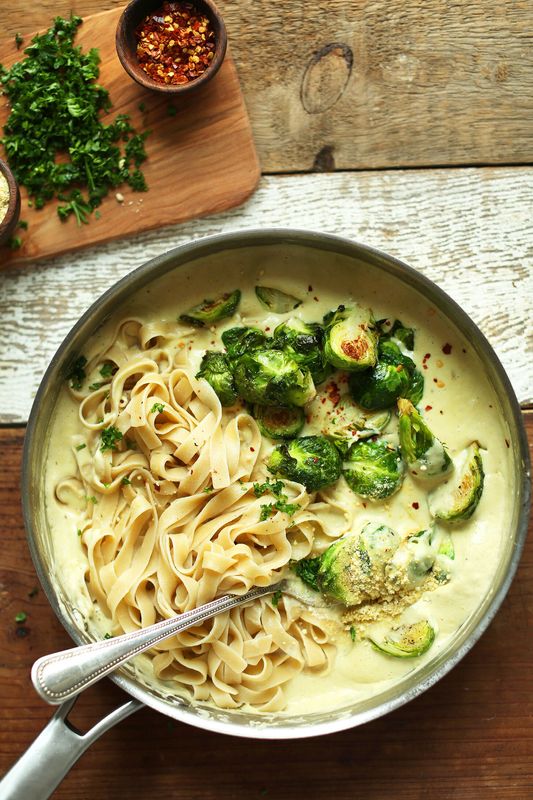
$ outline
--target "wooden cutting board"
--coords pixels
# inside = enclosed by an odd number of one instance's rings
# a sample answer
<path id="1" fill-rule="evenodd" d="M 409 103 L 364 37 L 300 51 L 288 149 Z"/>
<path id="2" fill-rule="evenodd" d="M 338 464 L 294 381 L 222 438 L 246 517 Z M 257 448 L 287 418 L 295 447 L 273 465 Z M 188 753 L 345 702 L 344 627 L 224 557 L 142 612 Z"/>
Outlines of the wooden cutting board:
<path id="1" fill-rule="evenodd" d="M 113 108 L 103 120 L 112 119 L 119 113 L 129 114 L 133 125 L 139 133 L 150 128 L 151 133 L 146 142 L 148 157 L 142 168 L 150 191 L 134 192 L 126 185 L 117 189 L 125 198 L 120 204 L 113 190 L 100 206 L 100 219 L 91 218 L 88 224 L 79 226 L 72 217 L 63 223 L 57 215 L 55 200 L 39 211 L 28 207 L 26 190 L 21 186 L 22 203 L 21 218 L 29 223 L 28 231 L 20 231 L 24 246 L 15 251 L 0 246 L 0 264 L 20 263 L 79 249 L 98 243 L 229 209 L 245 201 L 256 188 L 260 175 L 260 168 L 252 137 L 251 129 L 235 66 L 229 53 L 216 77 L 191 97 L 170 102 L 164 95 L 146 90 L 135 83 L 122 68 L 115 51 L 115 31 L 122 8 L 86 17 L 77 34 L 76 41 L 85 52 L 92 47 L 98 47 L 101 59 L 99 82 L 109 90 Z M 0 63 L 7 67 L 23 57 L 23 48 L 18 52 L 12 39 L 0 43 Z M 4 125 L 9 113 L 7 103 L 0 106 L 0 125 Z M 171 105 L 177 110 L 173 116 L 168 114 Z M 31 36 L 26 36 L 23 47 L 29 43 Z M 139 111 L 139 104 L 144 104 L 145 110 Z"/>

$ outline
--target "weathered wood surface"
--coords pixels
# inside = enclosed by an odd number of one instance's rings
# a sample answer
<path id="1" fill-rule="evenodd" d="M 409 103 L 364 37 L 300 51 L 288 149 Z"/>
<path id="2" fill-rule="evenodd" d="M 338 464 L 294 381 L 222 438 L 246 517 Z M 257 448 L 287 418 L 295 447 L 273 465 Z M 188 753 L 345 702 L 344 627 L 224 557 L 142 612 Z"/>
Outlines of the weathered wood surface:
<path id="1" fill-rule="evenodd" d="M 269 0 L 220 0 L 252 123 L 263 171 L 270 172 L 331 168 L 344 169 L 426 165 L 527 163 L 532 161 L 533 77 L 533 49 L 531 45 L 532 1 L 451 3 L 446 0 L 406 0 L 394 3 L 383 0 L 319 0 L 311 5 L 294 0 L 275 4 Z M 31 6 L 31 12 L 21 13 L 20 0 L 2 0 L 0 14 L 3 30 L 10 35 L 47 26 L 55 14 L 89 14 L 123 4 L 115 0 L 43 0 Z"/>
<path id="2" fill-rule="evenodd" d="M 58 218 L 55 201 L 40 210 L 27 206 L 27 191 L 21 186 L 22 206 L 21 216 L 29 225 L 27 232 L 21 233 L 22 247 L 14 251 L 6 247 L 0 248 L 0 264 L 32 260 L 75 250 L 109 240 L 226 210 L 243 202 L 256 187 L 260 177 L 260 168 L 255 149 L 248 117 L 233 60 L 228 54 L 219 72 L 209 84 L 188 98 L 171 103 L 166 95 L 146 90 L 127 76 L 116 54 L 115 31 L 121 11 L 116 9 L 86 18 L 78 33 L 77 42 L 85 52 L 97 45 L 101 57 L 99 81 L 109 90 L 113 108 L 103 119 L 110 122 L 119 114 L 128 114 L 137 131 L 151 131 L 145 146 L 149 157 L 143 165 L 143 171 L 149 188 L 148 192 L 134 192 L 126 185 L 119 187 L 120 195 L 112 189 L 99 208 L 99 219 L 91 217 L 89 224 L 79 226 L 73 217 L 64 223 Z M 10 66 L 19 56 L 13 41 L 4 39 L 0 45 L 0 63 Z M 0 107 L 0 126 L 8 117 L 7 109 Z M 169 105 L 174 109 L 174 116 L 168 116 Z"/>
<path id="3" fill-rule="evenodd" d="M 289 742 L 250 741 L 208 733 L 174 722 L 150 710 L 142 710 L 106 734 L 80 760 L 54 796 L 59 800 L 172 798 L 176 800 L 212 800 L 300 798 L 320 800 L 333 794 L 340 800 L 396 798 L 402 800 L 525 800 L 533 794 L 533 541 L 532 528 L 513 586 L 489 629 L 461 663 L 423 696 L 384 718 L 352 730 L 322 738 Z M 20 429 L 0 429 L 0 448 L 3 468 L 0 474 L 0 502 L 2 509 L 2 546 L 0 584 L 0 775 L 24 751 L 50 717 L 53 710 L 39 699 L 30 685 L 30 668 L 36 657 L 72 644 L 50 608 L 41 589 L 34 595 L 38 583 L 25 542 L 20 509 L 19 484 L 20 458 L 24 431 Z M 106 679 L 81 697 L 73 714 L 74 723 L 85 730 L 126 696 Z M 529 441 L 533 446 L 533 414 L 526 414 Z M 25 610 L 28 621 L 17 626 L 14 615 Z"/>
<path id="4" fill-rule="evenodd" d="M 288 226 L 327 231 L 376 246 L 412 264 L 452 295 L 472 317 L 491 341 L 510 376 L 519 400 L 525 403 L 532 398 L 529 377 L 532 342 L 527 323 L 531 318 L 533 247 L 530 222 L 533 217 L 533 169 L 521 168 L 425 170 L 263 178 L 258 191 L 246 205 L 222 215 L 145 234 L 124 242 L 112 243 L 34 266 L 7 268 L 0 273 L 0 316 L 3 325 L 0 340 L 0 422 L 25 422 L 43 371 L 65 335 L 86 308 L 115 281 L 149 259 L 181 243 L 206 235 L 251 227 Z"/>

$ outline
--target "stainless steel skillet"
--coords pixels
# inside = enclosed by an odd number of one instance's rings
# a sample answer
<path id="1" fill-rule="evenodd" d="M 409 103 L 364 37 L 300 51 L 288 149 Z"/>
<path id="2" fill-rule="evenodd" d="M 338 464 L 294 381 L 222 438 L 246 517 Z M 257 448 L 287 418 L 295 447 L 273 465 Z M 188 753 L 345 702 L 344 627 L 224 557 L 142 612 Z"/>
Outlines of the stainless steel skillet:
<path id="1" fill-rule="evenodd" d="M 500 400 L 500 411 L 507 424 L 513 456 L 514 509 L 491 595 L 482 598 L 476 611 L 460 629 L 450 646 L 412 675 L 366 701 L 330 712 L 293 716 L 251 714 L 225 711 L 189 704 L 179 698 L 165 696 L 156 688 L 141 682 L 133 668 L 123 669 L 112 677 L 134 699 L 100 723 L 89 737 L 93 740 L 106 729 L 144 704 L 183 722 L 208 730 L 246 737 L 273 739 L 306 737 L 343 730 L 381 716 L 420 694 L 442 677 L 466 654 L 489 624 L 506 594 L 516 569 L 527 531 L 529 495 L 529 466 L 526 442 L 519 405 L 503 369 L 489 344 L 468 316 L 437 286 L 397 259 L 366 246 L 326 234 L 277 229 L 230 233 L 187 244 L 154 259 L 128 275 L 109 290 L 86 312 L 67 337 L 52 360 L 37 394 L 29 422 L 25 445 L 23 473 L 23 509 L 29 544 L 37 572 L 54 611 L 76 643 L 82 644 L 88 641 L 83 619 L 62 587 L 55 570 L 44 501 L 43 475 L 48 453 L 48 430 L 67 364 L 105 320 L 134 295 L 147 292 L 156 281 L 172 278 L 176 293 L 176 308 L 187 305 L 188 279 L 192 271 L 205 270 L 205 287 L 210 285 L 210 275 L 238 262 L 243 270 L 254 269 L 274 258 L 290 272 L 292 259 L 319 258 L 332 279 L 338 274 L 353 276 L 354 289 L 361 280 L 370 281 L 377 276 L 389 282 L 391 298 L 400 286 L 435 305 L 451 328 L 467 339 L 487 374 Z M 64 720 L 69 709 L 61 708 L 46 735 L 46 743 L 58 750 L 57 735 L 62 739 L 61 751 L 64 762 L 53 764 L 56 775 L 70 767 L 82 749 L 67 731 Z M 27 797 L 47 797 L 44 792 L 23 795 Z M 0 797 L 22 797 L 15 793 L 3 795 L 0 786 Z"/>

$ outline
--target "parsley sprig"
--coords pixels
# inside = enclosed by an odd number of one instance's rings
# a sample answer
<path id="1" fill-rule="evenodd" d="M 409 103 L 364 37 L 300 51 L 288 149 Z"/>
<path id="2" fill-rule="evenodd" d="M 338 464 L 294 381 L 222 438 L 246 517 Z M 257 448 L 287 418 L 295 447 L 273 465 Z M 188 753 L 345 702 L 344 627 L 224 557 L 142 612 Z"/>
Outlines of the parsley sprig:
<path id="1" fill-rule="evenodd" d="M 268 479 L 262 484 L 254 483 L 253 487 L 256 497 L 261 497 L 268 492 L 273 495 L 276 499 L 275 503 L 265 504 L 261 504 L 260 521 L 264 521 L 270 518 L 273 512 L 277 510 L 292 516 L 301 508 L 299 504 L 291 503 L 287 502 L 289 497 L 282 491 L 285 487 L 282 480 L 271 481 Z"/>
<path id="2" fill-rule="evenodd" d="M 128 182 L 135 191 L 145 191 L 147 187 L 140 166 L 146 157 L 144 142 L 148 133 L 136 134 L 127 115 L 119 115 L 108 125 L 103 124 L 100 117 L 112 107 L 108 91 L 97 83 L 100 56 L 94 48 L 85 53 L 74 42 L 78 27 L 82 22 L 81 17 L 73 16 L 69 19 L 57 17 L 49 30 L 34 37 L 24 51 L 25 57 L 8 69 L 0 65 L 0 88 L 9 100 L 11 110 L 2 141 L 10 164 L 18 181 L 26 186 L 36 208 L 41 208 L 55 196 L 64 203 L 57 208 L 61 220 L 74 215 L 79 225 L 87 223 L 91 214 L 112 188 Z"/>

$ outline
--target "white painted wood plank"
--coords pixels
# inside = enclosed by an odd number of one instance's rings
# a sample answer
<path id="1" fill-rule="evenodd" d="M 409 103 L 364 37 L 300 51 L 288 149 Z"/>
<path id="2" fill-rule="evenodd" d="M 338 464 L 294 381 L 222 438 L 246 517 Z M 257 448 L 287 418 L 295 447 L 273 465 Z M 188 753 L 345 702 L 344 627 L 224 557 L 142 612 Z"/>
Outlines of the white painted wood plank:
<path id="1" fill-rule="evenodd" d="M 517 168 L 418 170 L 265 177 L 254 197 L 244 206 L 230 212 L 91 249 L 86 252 L 0 272 L 0 317 L 2 325 L 0 348 L 0 423 L 26 422 L 41 375 L 58 345 L 82 312 L 115 281 L 145 261 L 185 241 L 221 232 L 254 227 L 282 226 L 321 230 L 364 242 L 402 258 L 437 283 L 463 306 L 491 341 L 508 372 L 520 402 L 532 401 L 529 372 L 532 344 L 530 331 L 533 249 L 533 168 Z"/>

